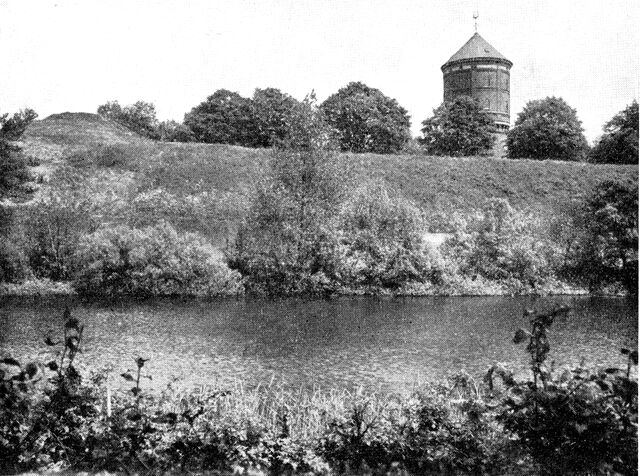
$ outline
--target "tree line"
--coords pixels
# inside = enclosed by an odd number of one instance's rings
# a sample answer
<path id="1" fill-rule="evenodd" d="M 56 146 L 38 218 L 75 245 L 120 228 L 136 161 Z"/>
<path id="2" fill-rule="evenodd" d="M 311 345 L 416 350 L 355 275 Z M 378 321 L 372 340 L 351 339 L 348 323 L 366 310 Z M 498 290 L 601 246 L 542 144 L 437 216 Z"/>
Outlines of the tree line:
<path id="1" fill-rule="evenodd" d="M 476 100 L 465 95 L 443 103 L 422 123 L 421 136 L 416 140 L 411 137 L 411 117 L 397 100 L 361 82 L 350 82 L 319 105 L 329 138 L 344 152 L 365 153 L 424 153 L 432 155 L 463 156 L 490 155 L 495 143 L 495 129 L 492 121 Z M 183 122 L 158 121 L 154 104 L 142 101 L 123 107 L 115 100 L 98 107 L 98 114 L 151 139 L 173 142 L 223 143 L 248 147 L 273 147 L 287 139 L 298 100 L 276 88 L 257 88 L 252 97 L 246 98 L 228 89 L 219 89 L 185 114 Z M 603 133 L 590 148 L 576 110 L 559 96 L 529 101 L 518 115 L 514 126 L 507 134 L 506 149 L 508 158 L 542 160 L 549 159 L 598 163 L 638 164 L 638 104 L 636 99 L 603 126 Z"/>

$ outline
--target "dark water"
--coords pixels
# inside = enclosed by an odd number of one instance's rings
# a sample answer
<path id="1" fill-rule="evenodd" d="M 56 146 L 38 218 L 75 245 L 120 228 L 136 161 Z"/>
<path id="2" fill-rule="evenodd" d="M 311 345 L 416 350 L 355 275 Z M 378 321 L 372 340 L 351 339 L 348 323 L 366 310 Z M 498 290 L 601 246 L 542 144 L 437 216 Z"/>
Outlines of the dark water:
<path id="1" fill-rule="evenodd" d="M 527 356 L 522 345 L 516 347 L 511 340 L 514 330 L 528 324 L 521 311 L 526 307 L 548 309 L 557 304 L 568 304 L 574 309 L 569 316 L 558 319 L 552 327 L 550 359 L 559 364 L 576 365 L 583 359 L 588 366 L 621 365 L 620 346 L 637 346 L 638 302 L 617 298 L 543 298 L 533 302 L 527 298 L 483 297 L 479 298 L 421 298 L 399 299 L 349 298 L 324 301 L 286 300 L 279 301 L 229 300 L 210 302 L 161 300 L 141 303 L 125 302 L 74 304 L 72 314 L 86 324 L 84 350 L 78 362 L 85 369 L 111 368 L 114 386 L 120 381 L 119 374 L 133 367 L 133 359 L 139 355 L 150 360 L 145 367 L 153 377 L 152 387 L 160 388 L 177 376 L 186 388 L 210 383 L 223 387 L 242 381 L 245 386 L 273 383 L 291 388 L 351 388 L 358 386 L 386 390 L 408 390 L 420 382 L 438 380 L 461 369 L 480 377 L 493 362 L 503 362 L 522 373 L 526 370 Z M 0 302 L 0 354 L 26 358 L 45 357 L 42 337 L 49 333 L 59 335 L 63 322 L 64 300 L 35 301 L 27 299 L 11 299 Z"/>

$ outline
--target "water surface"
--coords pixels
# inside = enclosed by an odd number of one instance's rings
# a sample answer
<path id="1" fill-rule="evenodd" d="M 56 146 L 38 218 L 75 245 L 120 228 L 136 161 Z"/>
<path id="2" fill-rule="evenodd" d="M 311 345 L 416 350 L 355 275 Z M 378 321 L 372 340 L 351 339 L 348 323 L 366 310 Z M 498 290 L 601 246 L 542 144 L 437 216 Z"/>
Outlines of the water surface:
<path id="1" fill-rule="evenodd" d="M 511 340 L 515 330 L 529 322 L 521 314 L 525 307 L 549 309 L 558 304 L 568 304 L 574 309 L 568 316 L 559 318 L 552 327 L 550 359 L 558 364 L 577 365 L 583 360 L 588 366 L 623 365 L 619 347 L 637 345 L 637 302 L 619 298 L 558 297 L 541 299 L 498 297 L 448 298 L 447 297 L 397 299 L 345 298 L 330 300 L 242 300 L 198 301 L 158 300 L 143 302 L 74 303 L 71 312 L 85 324 L 84 352 L 79 358 L 79 365 L 85 369 L 111 368 L 113 385 L 120 383 L 119 374 L 133 367 L 133 359 L 138 356 L 150 359 L 145 368 L 154 380 L 146 384 L 160 389 L 176 376 L 185 387 L 209 384 L 225 387 L 240 381 L 248 387 L 270 383 L 291 388 L 350 388 L 361 385 L 372 389 L 407 390 L 422 382 L 442 379 L 462 369 L 480 378 L 493 362 L 503 362 L 524 376 L 528 364 L 523 345 L 515 346 Z M 4 299 L 0 306 L 0 354 L 44 359 L 47 349 L 42 342 L 46 334 L 59 335 L 63 322 L 64 299 L 41 300 Z"/>

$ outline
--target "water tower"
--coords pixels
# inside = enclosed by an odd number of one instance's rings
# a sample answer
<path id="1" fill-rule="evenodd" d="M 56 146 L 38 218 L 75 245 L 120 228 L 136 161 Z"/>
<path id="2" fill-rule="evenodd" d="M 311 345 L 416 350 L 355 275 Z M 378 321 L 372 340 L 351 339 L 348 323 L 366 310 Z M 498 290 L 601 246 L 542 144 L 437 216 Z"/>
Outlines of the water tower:
<path id="1" fill-rule="evenodd" d="M 510 69 L 513 63 L 506 58 L 500 53 L 476 32 L 441 68 L 444 82 L 444 100 L 449 101 L 458 96 L 466 95 L 478 100 L 482 108 L 495 124 L 498 142 L 503 142 L 510 125 Z"/>

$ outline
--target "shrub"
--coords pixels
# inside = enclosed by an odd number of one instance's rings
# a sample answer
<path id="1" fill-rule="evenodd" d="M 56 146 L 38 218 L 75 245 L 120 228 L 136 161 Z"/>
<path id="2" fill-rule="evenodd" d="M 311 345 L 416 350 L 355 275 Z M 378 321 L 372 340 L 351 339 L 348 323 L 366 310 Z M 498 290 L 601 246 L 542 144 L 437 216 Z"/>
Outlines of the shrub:
<path id="1" fill-rule="evenodd" d="M 0 206 L 0 283 L 18 283 L 28 276 L 28 262 L 25 256 L 22 244 L 20 238 L 20 231 L 16 225 L 19 210 L 21 210 L 20 206 L 4 204 Z"/>
<path id="2" fill-rule="evenodd" d="M 590 290 L 594 291 L 609 285 L 621 285 L 631 294 L 637 294 L 638 280 L 638 188 L 607 181 L 598 185 L 582 206 L 578 213 L 577 224 L 581 227 L 570 249 L 565 271 L 574 279 L 589 286 Z"/>
<path id="3" fill-rule="evenodd" d="M 151 103 L 143 101 L 138 101 L 134 104 L 123 107 L 116 101 L 110 101 L 98 107 L 97 112 L 100 116 L 119 123 L 134 132 L 151 139 L 158 139 L 159 137 L 155 106 Z"/>
<path id="4" fill-rule="evenodd" d="M 38 115 L 31 109 L 25 109 L 8 118 L 8 114 L 4 114 L 0 115 L 0 200 L 7 198 L 25 198 L 32 190 L 28 183 L 32 178 L 27 166 L 27 162 L 22 155 L 21 150 L 14 142 L 19 141 L 26 128 Z"/>
<path id="5" fill-rule="evenodd" d="M 58 183 L 56 188 L 49 188 L 43 193 L 25 209 L 22 226 L 25 237 L 25 251 L 28 257 L 30 266 L 36 276 L 56 280 L 69 280 L 74 273 L 74 255 L 81 237 L 86 233 L 94 231 L 97 227 L 97 222 L 94 215 L 95 209 L 92 196 L 85 187 Z M 58 175 L 61 181 L 66 179 Z M 72 181 L 78 177 L 71 177 Z"/>
<path id="6" fill-rule="evenodd" d="M 28 274 L 28 262 L 21 249 L 13 243 L 0 237 L 0 283 L 15 283 L 20 282 L 26 278 Z"/>
<path id="7" fill-rule="evenodd" d="M 346 286 L 361 287 L 386 288 L 396 290 L 412 282 L 439 284 L 442 271 L 439 265 L 436 252 L 427 248 L 423 240 L 426 226 L 418 209 L 411 203 L 399 197 L 392 197 L 382 185 L 360 187 L 344 206 L 341 213 L 339 226 L 340 230 L 339 266 L 337 271 L 340 281 Z"/>
<path id="8" fill-rule="evenodd" d="M 622 353 L 628 355 L 626 369 L 613 367 L 595 373 L 579 368 L 564 372 L 561 376 L 555 378 L 546 362 L 550 349 L 547 333 L 555 318 L 560 315 L 568 313 L 570 309 L 562 307 L 550 312 L 537 314 L 532 311 L 525 311 L 525 317 L 531 317 L 531 332 L 519 328 L 514 337 L 514 344 L 528 341 L 527 350 L 531 357 L 532 382 L 509 382 L 509 390 L 498 415 L 498 420 L 518 437 L 518 442 L 529 452 L 544 474 L 637 474 L 637 380 L 630 378 L 630 367 L 638 363 L 638 352 L 622 348 Z"/>
<path id="9" fill-rule="evenodd" d="M 479 275 L 487 279 L 504 283 L 516 292 L 538 291 L 546 282 L 554 277 L 559 254 L 556 245 L 544 237 L 542 231 L 544 224 L 532 216 L 514 210 L 506 199 L 492 199 L 487 204 L 477 219 L 460 223 L 454 237 L 445 244 L 444 256 L 456 264 L 458 273 L 469 276 Z"/>
<path id="10" fill-rule="evenodd" d="M 116 168 L 128 170 L 136 170 L 136 164 L 134 158 L 139 151 L 129 146 L 118 144 L 98 144 L 97 146 L 74 151 L 66 157 L 67 162 L 74 167 L 79 168 L 101 167 L 106 168 Z"/>
<path id="11" fill-rule="evenodd" d="M 131 154 L 126 146 L 117 145 L 105 145 L 99 146 L 95 152 L 96 156 L 95 161 L 97 166 L 110 168 L 112 167 L 127 168 L 131 166 Z"/>
<path id="12" fill-rule="evenodd" d="M 192 130 L 185 125 L 172 120 L 161 122 L 158 127 L 159 140 L 166 142 L 193 142 L 196 140 Z"/>
<path id="13" fill-rule="evenodd" d="M 219 259 L 211 245 L 194 233 L 179 233 L 167 223 L 162 222 L 155 226 L 138 229 L 121 226 L 101 229 L 83 237 L 79 244 L 76 256 L 79 270 L 73 284 L 80 293 L 87 294 L 153 296 L 174 295 L 208 296 L 213 295 L 231 295 L 241 292 L 242 286 L 238 274 L 229 270 Z"/>

